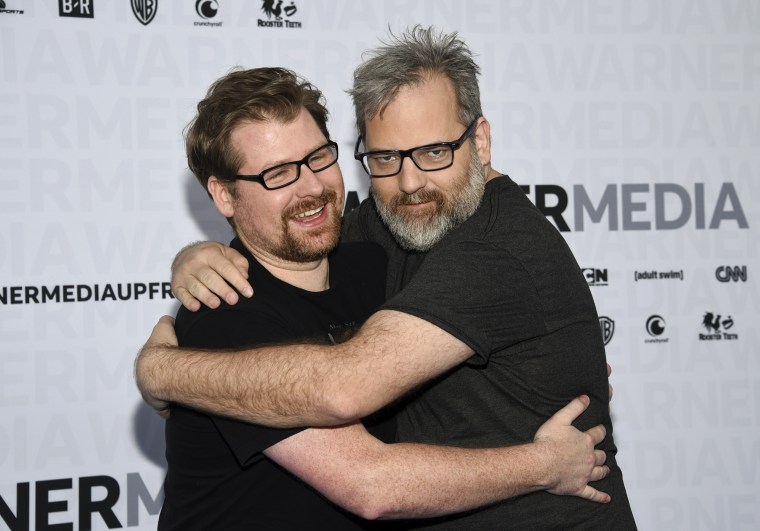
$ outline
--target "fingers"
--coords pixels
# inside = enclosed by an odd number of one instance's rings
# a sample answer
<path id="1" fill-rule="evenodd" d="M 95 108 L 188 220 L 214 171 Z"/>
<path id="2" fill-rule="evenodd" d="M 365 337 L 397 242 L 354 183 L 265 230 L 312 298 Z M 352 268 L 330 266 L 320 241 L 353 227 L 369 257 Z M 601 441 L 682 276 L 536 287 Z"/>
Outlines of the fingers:
<path id="1" fill-rule="evenodd" d="M 611 401 L 613 394 L 613 389 L 612 385 L 608 382 L 609 394 L 609 400 Z M 611 375 L 612 369 L 611 365 L 607 362 L 607 367 L 608 379 Z"/>
<path id="2" fill-rule="evenodd" d="M 609 503 L 610 499 L 611 499 L 609 495 L 605 493 L 599 491 L 590 486 L 586 485 L 579 495 L 580 497 L 594 502 L 601 503 Z"/>
<path id="3" fill-rule="evenodd" d="M 586 410 L 590 402 L 589 396 L 581 395 L 573 400 L 561 409 L 556 412 L 545 424 L 552 424 L 557 423 L 566 425 L 570 425 L 578 416 Z"/>
<path id="4" fill-rule="evenodd" d="M 167 403 L 165 402 L 164 401 L 162 406 L 155 409 L 156 413 L 162 418 L 167 421 L 170 418 L 171 410 Z"/>
<path id="5" fill-rule="evenodd" d="M 605 451 L 601 450 L 595 450 L 594 452 L 595 462 L 595 466 L 599 467 L 603 466 L 606 462 L 606 458 L 607 456 Z"/>
<path id="6" fill-rule="evenodd" d="M 221 303 L 221 301 L 214 290 L 227 290 L 232 291 L 226 283 L 215 273 L 211 269 L 201 272 L 203 278 L 189 277 L 185 280 L 186 284 L 186 288 L 177 288 L 175 292 L 180 299 L 178 292 L 182 290 L 193 300 L 198 301 L 210 308 L 218 308 Z M 237 301 L 235 298 L 233 303 Z"/>
<path id="7" fill-rule="evenodd" d="M 225 301 L 229 304 L 236 304 L 239 298 L 238 291 L 249 297 L 253 292 L 246 278 L 235 265 L 224 257 L 219 256 L 215 256 L 209 259 L 208 265 L 198 272 L 196 278 L 201 285 L 190 285 L 191 292 L 194 287 L 206 289 Z"/>
<path id="8" fill-rule="evenodd" d="M 197 311 L 202 303 L 211 308 L 217 308 L 223 300 L 232 305 L 237 303 L 239 299 L 238 291 L 248 298 L 254 293 L 247 280 L 248 274 L 248 262 L 238 251 L 214 242 L 203 242 L 186 247 L 178 254 L 172 266 L 172 290 L 177 298 L 189 311 Z"/>
<path id="9" fill-rule="evenodd" d="M 166 325 L 170 326 L 174 329 L 175 322 L 175 318 L 169 315 L 164 315 L 160 317 L 158 322 L 156 326 L 161 325 Z"/>
<path id="10" fill-rule="evenodd" d="M 601 424 L 588 429 L 585 433 L 591 436 L 593 442 L 595 446 L 604 440 L 606 433 L 606 428 Z"/>
<path id="11" fill-rule="evenodd" d="M 175 296 L 185 308 L 192 312 L 198 311 L 200 309 L 201 305 L 200 301 L 193 296 L 189 291 L 184 288 L 180 287 L 174 287 L 173 285 L 172 290 Z M 210 307 L 214 308 L 217 306 L 211 306 L 210 304 L 206 303 Z"/>
<path id="12" fill-rule="evenodd" d="M 238 251 L 229 247 L 224 247 L 222 256 L 215 255 L 210 257 L 209 265 L 225 280 L 246 297 L 250 297 L 254 292 L 247 280 L 248 276 L 248 269 L 249 265 L 247 259 L 241 255 Z M 224 297 L 227 302 L 230 302 L 225 295 L 214 290 L 211 290 Z M 236 301 L 238 294 L 234 293 Z"/>
<path id="13" fill-rule="evenodd" d="M 145 346 L 147 348 L 156 345 L 164 345 L 177 346 L 178 342 L 174 328 L 175 321 L 173 317 L 164 314 L 159 320 L 154 327 L 148 340 Z"/>

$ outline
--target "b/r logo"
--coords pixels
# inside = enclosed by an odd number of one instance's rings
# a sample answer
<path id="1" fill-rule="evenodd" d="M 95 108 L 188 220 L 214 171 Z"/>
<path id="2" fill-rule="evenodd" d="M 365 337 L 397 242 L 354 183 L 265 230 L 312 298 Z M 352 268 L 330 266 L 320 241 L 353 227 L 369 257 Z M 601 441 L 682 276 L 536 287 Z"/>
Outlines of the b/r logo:
<path id="1" fill-rule="evenodd" d="M 59 0 L 59 16 L 62 17 L 90 18 L 94 18 L 94 0 Z"/>

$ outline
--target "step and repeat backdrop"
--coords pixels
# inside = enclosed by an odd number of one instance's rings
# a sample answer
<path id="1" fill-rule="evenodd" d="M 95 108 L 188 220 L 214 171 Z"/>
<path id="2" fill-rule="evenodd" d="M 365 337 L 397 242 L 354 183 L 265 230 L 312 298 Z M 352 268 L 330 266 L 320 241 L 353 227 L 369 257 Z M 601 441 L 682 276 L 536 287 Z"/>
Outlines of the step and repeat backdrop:
<path id="1" fill-rule="evenodd" d="M 1 0 L 0 11 L 0 529 L 155 529 L 165 473 L 162 420 L 143 404 L 133 383 L 132 360 L 158 317 L 178 309 L 168 284 L 170 261 L 181 246 L 198 239 L 230 240 L 229 228 L 187 169 L 181 133 L 210 83 L 234 67 L 287 66 L 321 86 L 330 104 L 332 137 L 339 143 L 349 202 L 367 197 L 368 180 L 350 156 L 356 138 L 350 101 L 345 93 L 362 53 L 388 32 L 418 23 L 460 33 L 478 56 L 484 111 L 492 126 L 494 167 L 512 176 L 571 244 L 595 297 L 613 374 L 615 435 L 634 511 L 641 530 L 757 529 L 760 525 L 760 303 L 758 241 L 760 206 L 760 3 L 753 0 L 437 0 L 433 1 L 287 0 Z"/>

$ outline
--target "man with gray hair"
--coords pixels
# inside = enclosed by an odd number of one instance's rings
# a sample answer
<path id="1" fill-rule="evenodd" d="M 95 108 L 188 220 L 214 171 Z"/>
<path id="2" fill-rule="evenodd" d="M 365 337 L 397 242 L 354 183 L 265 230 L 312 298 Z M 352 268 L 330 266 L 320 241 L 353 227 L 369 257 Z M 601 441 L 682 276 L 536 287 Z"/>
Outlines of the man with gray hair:
<path id="1" fill-rule="evenodd" d="M 343 424 L 366 415 L 403 396 L 403 402 L 396 416 L 399 440 L 478 448 L 529 442 L 536 428 L 554 411 L 582 392 L 590 395 L 591 405 L 574 423 L 580 430 L 601 423 L 608 431 L 600 446 L 606 453 L 611 474 L 594 486 L 612 495 L 607 505 L 537 491 L 480 509 L 413 524 L 426 529 L 636 529 L 612 438 L 606 363 L 594 301 L 579 268 L 563 238 L 508 177 L 491 168 L 490 124 L 482 114 L 477 79 L 479 69 L 466 45 L 453 34 L 442 34 L 417 26 L 379 47 L 355 72 L 352 91 L 359 135 L 354 154 L 371 178 L 371 197 L 347 217 L 343 241 L 362 239 L 378 242 L 388 254 L 387 301 L 349 341 L 337 346 L 296 345 L 236 351 L 233 365 L 227 356 L 167 347 L 173 341 L 171 328 L 160 323 L 137 361 L 137 378 L 146 396 L 182 402 L 272 426 Z M 230 278 L 241 294 L 251 292 L 242 274 L 229 273 L 230 264 L 213 255 L 213 244 L 203 256 L 184 254 L 175 269 L 175 292 L 186 305 L 197 307 L 191 292 L 214 304 L 208 290 L 195 285 L 198 276 L 208 277 L 207 262 Z M 208 281 L 213 292 L 228 295 L 217 279 Z"/>

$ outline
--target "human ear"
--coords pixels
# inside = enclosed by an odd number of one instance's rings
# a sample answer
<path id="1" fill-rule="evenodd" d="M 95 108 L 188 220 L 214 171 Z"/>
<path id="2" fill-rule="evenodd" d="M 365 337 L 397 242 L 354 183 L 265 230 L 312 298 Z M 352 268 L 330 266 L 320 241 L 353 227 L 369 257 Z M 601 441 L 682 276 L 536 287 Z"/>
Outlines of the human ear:
<path id="1" fill-rule="evenodd" d="M 490 125 L 486 118 L 481 117 L 473 137 L 478 155 L 483 166 L 488 166 L 491 161 L 491 148 Z"/>
<path id="2" fill-rule="evenodd" d="M 215 205 L 221 214 L 228 218 L 234 217 L 234 208 L 232 202 L 232 196 L 229 189 L 229 183 L 220 180 L 214 176 L 211 176 L 208 181 L 207 186 L 208 192 L 212 198 Z"/>

